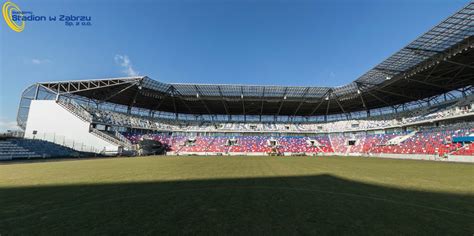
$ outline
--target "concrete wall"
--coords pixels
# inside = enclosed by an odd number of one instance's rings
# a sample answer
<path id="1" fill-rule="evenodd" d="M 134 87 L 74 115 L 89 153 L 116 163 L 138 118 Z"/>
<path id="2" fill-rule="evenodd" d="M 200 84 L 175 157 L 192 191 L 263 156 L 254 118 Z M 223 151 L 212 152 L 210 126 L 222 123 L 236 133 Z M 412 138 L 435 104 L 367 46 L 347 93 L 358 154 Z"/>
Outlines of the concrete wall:
<path id="1" fill-rule="evenodd" d="M 474 156 L 468 156 L 452 155 L 448 155 L 450 156 L 446 159 L 449 161 L 458 162 L 467 162 L 474 163 Z"/>
<path id="2" fill-rule="evenodd" d="M 90 123 L 82 120 L 58 104 L 53 100 L 33 100 L 30 105 L 29 113 L 25 131 L 25 138 L 45 139 L 65 146 L 72 147 L 69 145 L 65 145 L 65 143 L 76 143 L 74 149 L 81 151 L 95 150 L 95 152 L 105 151 L 112 154 L 118 150 L 118 146 L 104 140 L 89 132 Z M 33 135 L 33 131 L 37 131 L 37 135 Z M 83 150 L 78 147 L 82 146 Z"/>
<path id="3" fill-rule="evenodd" d="M 474 156 L 460 156 L 452 155 L 446 158 L 440 157 L 436 155 L 411 154 L 372 154 L 368 155 L 357 153 L 348 153 L 350 154 L 342 153 L 320 153 L 312 155 L 308 154 L 308 156 L 340 156 L 363 157 L 367 157 L 388 158 L 397 159 L 420 160 L 440 161 L 455 162 L 465 162 L 474 163 Z M 265 153 L 246 153 L 232 152 L 230 153 L 222 153 L 223 156 L 269 156 Z M 206 156 L 217 155 L 217 153 L 207 152 L 180 152 L 179 155 L 201 155 Z M 176 152 L 168 152 L 167 155 L 176 155 Z M 291 156 L 291 153 L 284 153 L 285 156 Z"/>
<path id="4" fill-rule="evenodd" d="M 457 162 L 465 162 L 474 163 L 474 156 L 466 156 L 450 155 L 447 157 L 441 157 L 437 155 L 431 154 L 427 155 L 423 154 L 396 154 L 378 153 L 374 153 L 367 155 L 366 154 L 354 153 L 345 154 L 339 153 L 339 154 L 336 153 L 331 155 L 352 156 L 370 157 L 387 158 L 399 159 L 422 160 L 440 161 Z"/>

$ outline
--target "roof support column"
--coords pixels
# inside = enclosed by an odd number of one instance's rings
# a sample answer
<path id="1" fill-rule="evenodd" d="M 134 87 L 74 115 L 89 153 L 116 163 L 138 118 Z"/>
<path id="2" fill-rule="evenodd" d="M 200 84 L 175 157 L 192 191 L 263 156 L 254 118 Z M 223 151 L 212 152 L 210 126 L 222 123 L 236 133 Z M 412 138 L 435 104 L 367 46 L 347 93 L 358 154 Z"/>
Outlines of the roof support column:
<path id="1" fill-rule="evenodd" d="M 222 102 L 227 115 L 228 115 L 229 122 L 231 120 L 231 116 L 229 112 L 229 108 L 228 110 L 227 104 L 225 100 L 221 89 L 220 86 L 217 86 L 221 99 Z"/>
<path id="2" fill-rule="evenodd" d="M 34 99 L 35 100 L 37 100 L 39 92 L 39 84 L 36 84 L 35 92 Z"/>
<path id="3" fill-rule="evenodd" d="M 331 98 L 333 94 L 333 92 L 331 88 L 330 90 L 328 90 L 326 99 L 328 103 L 327 104 L 325 116 L 327 116 L 329 111 L 330 104 Z M 327 120 L 327 117 L 326 118 Z"/>
<path id="4" fill-rule="evenodd" d="M 355 82 L 357 87 L 357 93 L 358 93 L 362 103 L 363 107 L 367 109 L 367 108 L 366 104 L 362 95 L 361 86 L 359 82 Z"/>
<path id="5" fill-rule="evenodd" d="M 246 121 L 246 116 L 245 105 L 243 92 L 243 88 L 241 85 L 241 97 L 242 105 L 244 120 L 245 123 Z"/>
<path id="6" fill-rule="evenodd" d="M 294 112 L 293 116 L 294 118 L 297 114 L 302 105 L 306 102 L 306 97 L 310 89 L 310 87 L 307 87 L 304 92 L 301 98 L 302 98 L 302 101 L 299 103 Z"/>
<path id="7" fill-rule="evenodd" d="M 259 119 L 260 123 L 262 120 L 262 116 L 264 104 L 265 91 L 265 87 L 263 87 L 263 90 L 261 98 L 261 106 Z"/>
<path id="8" fill-rule="evenodd" d="M 178 118 L 178 115 L 176 101 L 174 90 L 174 88 L 170 90 L 172 98 L 173 106 L 175 115 L 175 119 L 177 122 Z"/>
<path id="9" fill-rule="evenodd" d="M 57 92 L 56 97 L 56 101 L 58 101 L 60 96 L 60 84 L 58 84 Z"/>
<path id="10" fill-rule="evenodd" d="M 131 114 L 131 110 L 132 106 L 136 103 L 136 100 L 140 92 L 141 88 L 141 82 L 138 83 L 138 88 L 134 95 L 134 96 L 131 103 L 128 105 L 127 110 L 127 114 Z"/>
<path id="11" fill-rule="evenodd" d="M 283 104 L 286 99 L 287 91 L 288 91 L 288 87 L 286 87 L 284 92 L 283 97 L 281 100 L 279 108 L 276 115 L 279 115 L 283 106 Z"/>

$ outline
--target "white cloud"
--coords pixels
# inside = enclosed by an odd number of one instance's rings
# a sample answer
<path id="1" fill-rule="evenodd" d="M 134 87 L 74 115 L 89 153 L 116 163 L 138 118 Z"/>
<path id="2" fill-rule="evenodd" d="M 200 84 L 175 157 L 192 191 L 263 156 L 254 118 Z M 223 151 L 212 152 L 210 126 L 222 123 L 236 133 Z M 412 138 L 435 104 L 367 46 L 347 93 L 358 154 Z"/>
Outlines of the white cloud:
<path id="1" fill-rule="evenodd" d="M 42 59 L 34 58 L 29 61 L 33 64 L 37 65 L 46 64 L 52 62 L 48 59 Z"/>
<path id="2" fill-rule="evenodd" d="M 17 130 L 20 128 L 16 125 L 18 124 L 14 121 L 9 120 L 2 118 L 0 118 L 0 132 L 4 132 L 8 130 Z"/>
<path id="3" fill-rule="evenodd" d="M 117 64 L 123 68 L 122 72 L 131 77 L 134 76 L 138 76 L 139 72 L 135 71 L 129 58 L 127 55 L 115 55 L 114 59 Z"/>

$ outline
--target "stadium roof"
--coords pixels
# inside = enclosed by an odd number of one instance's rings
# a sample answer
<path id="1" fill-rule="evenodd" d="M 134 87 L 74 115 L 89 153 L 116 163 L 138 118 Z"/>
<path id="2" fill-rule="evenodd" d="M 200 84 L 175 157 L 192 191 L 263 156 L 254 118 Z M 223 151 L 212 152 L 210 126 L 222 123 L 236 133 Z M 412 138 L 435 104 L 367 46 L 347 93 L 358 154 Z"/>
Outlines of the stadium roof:
<path id="1" fill-rule="evenodd" d="M 474 3 L 471 3 L 436 26 L 349 84 L 338 87 L 265 86 L 249 85 L 209 84 L 182 84 L 158 82 L 147 77 L 132 77 L 94 80 L 38 83 L 43 87 L 58 94 L 73 94 L 95 100 L 155 110 L 188 114 L 266 115 L 309 116 L 345 113 L 384 107 L 394 107 L 407 102 L 425 99 L 455 90 L 471 89 L 474 84 L 474 21 Z"/>

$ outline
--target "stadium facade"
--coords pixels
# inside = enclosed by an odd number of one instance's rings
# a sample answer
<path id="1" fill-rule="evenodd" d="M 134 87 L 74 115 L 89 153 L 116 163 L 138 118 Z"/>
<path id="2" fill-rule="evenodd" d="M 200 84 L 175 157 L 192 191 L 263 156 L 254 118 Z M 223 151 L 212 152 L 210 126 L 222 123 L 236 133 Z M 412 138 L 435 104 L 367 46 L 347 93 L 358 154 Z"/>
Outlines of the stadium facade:
<path id="1" fill-rule="evenodd" d="M 218 155 L 353 155 L 462 161 L 474 161 L 474 68 L 474 2 L 465 7 L 436 26 L 349 84 L 337 87 L 315 87 L 163 83 L 144 76 L 90 80 L 47 82 L 33 84 L 23 92 L 17 118 L 18 125 L 25 131 L 25 138 L 46 140 L 80 151 L 112 154 L 136 151 L 140 149 L 139 142 L 144 139 L 156 140 L 165 145 L 168 154 L 179 155 L 189 154 Z"/>

